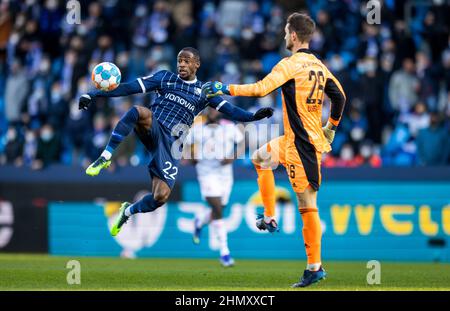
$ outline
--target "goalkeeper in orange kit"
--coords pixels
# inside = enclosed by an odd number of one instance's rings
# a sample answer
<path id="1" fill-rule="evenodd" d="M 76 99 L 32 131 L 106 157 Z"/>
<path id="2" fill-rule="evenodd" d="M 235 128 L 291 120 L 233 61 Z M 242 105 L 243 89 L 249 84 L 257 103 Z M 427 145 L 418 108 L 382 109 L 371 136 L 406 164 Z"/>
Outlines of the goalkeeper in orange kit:
<path id="1" fill-rule="evenodd" d="M 280 87 L 282 92 L 283 121 L 285 131 L 284 135 L 272 140 L 254 153 L 253 160 L 258 176 L 258 183 L 264 206 L 264 216 L 257 220 L 257 228 L 273 232 L 277 230 L 277 223 L 275 219 L 275 184 L 272 168 L 279 163 L 285 166 L 291 184 L 298 198 L 299 209 L 303 222 L 302 232 L 307 256 L 307 267 L 300 281 L 292 287 L 305 287 L 327 277 L 321 262 L 321 242 L 322 230 L 317 205 L 317 194 L 321 181 L 320 166 L 322 153 L 330 151 L 336 128 L 341 118 L 346 100 L 344 92 L 340 84 L 321 61 L 309 51 L 309 42 L 315 30 L 315 23 L 307 14 L 293 13 L 288 17 L 285 32 L 286 48 L 294 54 L 280 61 L 265 78 L 255 84 L 235 85 L 226 85 L 219 82 L 208 82 L 203 87 L 203 91 L 209 97 L 225 94 L 235 96 L 264 96 Z M 327 124 L 322 128 L 321 118 L 324 93 L 331 99 L 331 112 Z"/>

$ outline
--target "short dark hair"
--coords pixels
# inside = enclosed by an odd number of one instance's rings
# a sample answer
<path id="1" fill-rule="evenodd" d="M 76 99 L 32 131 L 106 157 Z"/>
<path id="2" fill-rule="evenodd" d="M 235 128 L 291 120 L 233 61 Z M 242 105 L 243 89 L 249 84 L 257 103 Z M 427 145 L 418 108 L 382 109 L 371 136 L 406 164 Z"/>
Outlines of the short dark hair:
<path id="1" fill-rule="evenodd" d="M 180 53 L 184 51 L 186 51 L 192 53 L 195 59 L 196 58 L 199 62 L 200 60 L 200 55 L 199 51 L 195 48 L 191 47 L 185 47 L 180 50 Z"/>
<path id="2" fill-rule="evenodd" d="M 310 16 L 304 13 L 292 13 L 287 19 L 287 23 L 289 24 L 288 28 L 290 32 L 295 32 L 298 38 L 302 42 L 309 42 L 311 39 L 315 30 L 315 23 Z"/>

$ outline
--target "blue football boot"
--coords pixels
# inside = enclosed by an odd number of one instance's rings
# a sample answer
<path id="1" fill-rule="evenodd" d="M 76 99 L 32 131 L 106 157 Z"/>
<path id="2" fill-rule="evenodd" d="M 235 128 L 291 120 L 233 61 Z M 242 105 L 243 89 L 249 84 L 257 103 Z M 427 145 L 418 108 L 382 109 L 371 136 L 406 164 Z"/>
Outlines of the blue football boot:
<path id="1" fill-rule="evenodd" d="M 234 266 L 235 263 L 233 258 L 228 254 L 220 257 L 220 263 L 225 267 L 230 267 Z"/>
<path id="2" fill-rule="evenodd" d="M 200 245 L 200 236 L 202 227 L 200 225 L 200 220 L 197 218 L 195 218 L 194 223 L 194 230 L 192 240 L 193 238 L 193 243 L 198 245 L 199 243 Z"/>
<path id="3" fill-rule="evenodd" d="M 291 286 L 292 288 L 305 287 L 318 282 L 321 280 L 326 278 L 327 274 L 324 269 L 321 266 L 320 269 L 316 271 L 306 270 L 304 270 L 304 273 L 300 281 L 301 282 L 296 283 Z"/>
<path id="4" fill-rule="evenodd" d="M 259 230 L 266 230 L 272 233 L 275 232 L 279 232 L 278 226 L 276 221 L 273 219 L 268 223 L 266 223 L 264 219 L 264 215 L 257 215 L 256 226 Z"/>

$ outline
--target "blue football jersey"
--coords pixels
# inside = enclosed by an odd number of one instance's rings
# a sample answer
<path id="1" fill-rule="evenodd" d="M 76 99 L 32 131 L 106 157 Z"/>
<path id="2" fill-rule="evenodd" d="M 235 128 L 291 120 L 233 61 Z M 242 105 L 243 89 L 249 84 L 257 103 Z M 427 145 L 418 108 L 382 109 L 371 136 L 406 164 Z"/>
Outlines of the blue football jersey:
<path id="1" fill-rule="evenodd" d="M 137 79 L 143 93 L 155 91 L 157 96 L 150 108 L 159 122 L 171 131 L 173 127 L 179 124 L 191 126 L 196 115 L 206 108 L 209 104 L 217 109 L 220 104 L 225 101 L 220 97 L 216 97 L 208 99 L 202 92 L 202 82 L 196 79 L 191 81 L 186 81 L 182 79 L 176 74 L 169 71 L 163 70 L 149 76 Z"/>

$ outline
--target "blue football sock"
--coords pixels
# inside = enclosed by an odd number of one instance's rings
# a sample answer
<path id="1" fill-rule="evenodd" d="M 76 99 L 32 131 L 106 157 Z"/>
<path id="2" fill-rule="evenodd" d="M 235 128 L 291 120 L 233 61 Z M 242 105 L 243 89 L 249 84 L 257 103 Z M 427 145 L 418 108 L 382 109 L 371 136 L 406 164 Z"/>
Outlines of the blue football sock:
<path id="1" fill-rule="evenodd" d="M 132 108 L 128 110 L 126 114 L 122 117 L 115 127 L 112 133 L 109 141 L 105 149 L 107 151 L 112 155 L 114 151 L 119 145 L 126 136 L 132 131 L 139 119 L 139 115 L 138 111 L 136 107 L 132 107 Z"/>
<path id="2" fill-rule="evenodd" d="M 138 213 L 144 213 L 151 212 L 155 210 L 164 204 L 164 202 L 160 202 L 155 200 L 153 196 L 153 194 L 147 194 L 140 200 L 128 207 L 129 210 L 131 215 Z"/>

